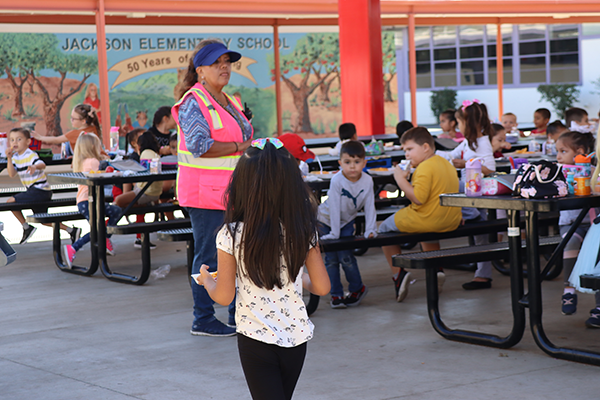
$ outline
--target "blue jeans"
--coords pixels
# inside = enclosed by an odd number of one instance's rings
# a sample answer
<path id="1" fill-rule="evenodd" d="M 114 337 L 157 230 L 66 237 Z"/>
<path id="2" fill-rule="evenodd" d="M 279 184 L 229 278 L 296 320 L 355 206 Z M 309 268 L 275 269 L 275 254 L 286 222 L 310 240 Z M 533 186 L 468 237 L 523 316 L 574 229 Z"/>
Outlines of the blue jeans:
<path id="1" fill-rule="evenodd" d="M 220 210 L 211 210 L 188 207 L 187 210 L 190 216 L 194 240 L 194 257 L 192 269 L 193 274 L 199 273 L 200 269 L 203 264 L 208 264 L 210 273 L 217 270 L 217 258 L 216 237 L 218 232 L 222 226 L 224 221 L 224 211 Z M 193 313 L 194 317 L 193 325 L 200 325 L 208 323 L 215 320 L 214 302 L 210 297 L 204 287 L 199 285 L 190 277 L 192 284 L 192 291 L 194 303 Z M 235 316 L 235 300 L 229 305 L 230 321 Z"/>
<path id="2" fill-rule="evenodd" d="M 117 206 L 111 205 L 105 202 L 105 214 L 108 219 L 108 225 L 116 225 L 121 214 L 121 209 Z M 78 211 L 89 221 L 89 201 L 83 201 L 78 203 L 77 202 Z M 79 250 L 86 244 L 90 242 L 90 237 L 89 233 L 87 233 L 72 245 L 75 251 Z M 111 236 L 110 234 L 107 234 L 107 238 Z"/>
<path id="3" fill-rule="evenodd" d="M 356 260 L 352 250 L 343 250 L 345 251 L 325 252 L 325 264 L 331 283 L 331 296 L 336 296 L 343 297 L 344 292 L 340 276 L 340 263 L 346 278 L 349 284 L 348 289 L 351 292 L 357 292 L 362 288 L 363 284 Z M 340 237 L 354 236 L 354 220 L 340 229 Z M 325 224 L 319 223 L 319 233 L 321 236 L 330 232 L 331 228 Z"/>

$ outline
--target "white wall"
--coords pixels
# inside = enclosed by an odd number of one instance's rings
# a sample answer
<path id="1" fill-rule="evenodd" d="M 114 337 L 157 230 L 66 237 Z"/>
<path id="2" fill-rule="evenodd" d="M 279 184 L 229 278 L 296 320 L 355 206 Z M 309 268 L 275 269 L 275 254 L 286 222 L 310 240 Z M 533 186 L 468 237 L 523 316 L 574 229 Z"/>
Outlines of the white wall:
<path id="1" fill-rule="evenodd" d="M 593 91 L 600 92 L 600 89 L 591 83 L 600 77 L 600 38 L 582 40 L 580 49 L 581 59 L 581 82 L 579 101 L 575 106 L 586 109 L 591 117 L 597 117 L 600 107 L 600 94 L 594 94 Z M 504 112 L 511 112 L 517 115 L 517 121 L 522 126 L 533 126 L 533 112 L 539 108 L 548 108 L 552 113 L 552 121 L 558 118 L 550 103 L 541 100 L 541 96 L 535 87 L 525 88 L 508 88 L 504 87 Z M 472 90 L 459 90 L 457 94 L 457 100 L 459 107 L 463 100 L 477 99 L 486 104 L 491 120 L 499 121 L 498 108 L 498 95 L 496 89 L 474 89 Z M 417 120 L 420 125 L 433 125 L 437 122 L 430 108 L 431 91 L 418 91 L 417 96 Z M 404 96 L 405 102 L 404 118 L 409 120 L 411 115 L 410 98 L 410 93 L 406 92 Z"/>

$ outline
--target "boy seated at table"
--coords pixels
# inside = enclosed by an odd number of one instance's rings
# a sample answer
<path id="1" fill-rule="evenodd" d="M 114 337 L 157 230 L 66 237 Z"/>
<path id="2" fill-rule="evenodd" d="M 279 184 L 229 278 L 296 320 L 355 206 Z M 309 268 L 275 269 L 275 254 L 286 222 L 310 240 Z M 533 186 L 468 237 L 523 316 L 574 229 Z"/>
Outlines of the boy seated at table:
<path id="1" fill-rule="evenodd" d="M 533 121 L 536 128 L 531 131 L 532 134 L 538 134 L 542 135 L 546 134 L 548 124 L 551 117 L 551 113 L 548 109 L 544 108 L 538 108 L 534 113 L 534 117 Z"/>
<path id="2" fill-rule="evenodd" d="M 364 208 L 365 214 L 365 228 L 364 237 L 369 238 L 376 235 L 376 216 L 373 180 L 370 175 L 362 172 L 366 165 L 366 154 L 364 146 L 359 141 L 348 141 L 341 146 L 339 163 L 342 170 L 333 176 L 328 193 L 328 199 L 320 205 L 318 209 L 319 233 L 322 239 L 337 239 L 341 237 L 354 236 L 355 227 L 354 223 L 359 211 Z M 331 300 L 330 304 L 332 308 L 342 308 L 358 306 L 368 291 L 367 287 L 363 284 L 357 262 L 352 250 L 325 252 L 325 264 L 331 283 Z M 349 294 L 344 297 L 344 290 L 340 277 L 340 265 L 344 271 L 348 286 Z"/>
<path id="3" fill-rule="evenodd" d="M 566 110 L 565 113 L 566 127 L 571 131 L 575 131 L 583 133 L 589 132 L 594 133 L 590 124 L 589 117 L 587 111 L 581 108 L 573 107 Z"/>
<path id="4" fill-rule="evenodd" d="M 522 132 L 517 129 L 518 124 L 517 120 L 517 116 L 513 113 L 511 112 L 507 112 L 501 116 L 501 124 L 505 129 L 507 134 L 508 133 L 514 133 L 518 132 L 523 137 Z"/>
<path id="5" fill-rule="evenodd" d="M 402 170 L 399 166 L 394 169 L 394 177 L 400 189 L 411 202 L 409 206 L 398 211 L 392 216 L 383 221 L 379 228 L 379 233 L 392 232 L 416 233 L 437 232 L 445 232 L 455 230 L 460 224 L 462 216 L 460 207 L 445 207 L 440 205 L 439 195 L 445 193 L 457 193 L 459 189 L 459 182 L 456 170 L 446 159 L 435 154 L 435 141 L 427 129 L 423 127 L 416 127 L 405 132 L 401 139 L 406 158 L 415 169 L 410 183 L 408 179 L 411 170 Z M 381 247 L 392 271 L 395 287 L 396 301 L 402 302 L 407 295 L 411 274 L 405 270 L 393 266 L 391 256 L 402 253 L 399 245 Z M 439 242 L 434 243 L 421 243 L 424 251 L 439 249 Z M 445 279 L 444 272 L 438 271 L 438 282 L 440 289 Z"/>
<path id="6" fill-rule="evenodd" d="M 46 165 L 39 157 L 37 153 L 28 148 L 31 142 L 31 132 L 25 128 L 14 128 L 9 132 L 8 139 L 9 142 L 6 153 L 7 157 L 7 168 L 10 178 L 18 175 L 22 183 L 27 189 L 25 192 L 19 193 L 14 196 L 7 199 L 7 203 L 16 203 L 49 202 L 52 197 L 52 192 L 46 178 L 45 171 Z M 23 234 L 20 244 L 26 243 L 33 235 L 36 230 L 34 226 L 29 225 L 26 221 L 21 210 L 12 210 L 13 214 L 21 224 L 23 228 Z M 59 228 L 69 233 L 72 243 L 79 239 L 81 232 L 80 228 L 66 226 L 61 223 Z M 33 213 L 47 213 L 48 207 L 43 206 L 31 207 Z M 49 226 L 53 225 L 49 223 L 44 225 Z"/>
<path id="7" fill-rule="evenodd" d="M 356 126 L 352 123 L 343 123 L 338 128 L 338 133 L 340 140 L 333 149 L 330 149 L 328 153 L 332 156 L 336 156 L 340 155 L 340 151 L 343 144 L 350 140 L 356 141 L 358 140 Z"/>

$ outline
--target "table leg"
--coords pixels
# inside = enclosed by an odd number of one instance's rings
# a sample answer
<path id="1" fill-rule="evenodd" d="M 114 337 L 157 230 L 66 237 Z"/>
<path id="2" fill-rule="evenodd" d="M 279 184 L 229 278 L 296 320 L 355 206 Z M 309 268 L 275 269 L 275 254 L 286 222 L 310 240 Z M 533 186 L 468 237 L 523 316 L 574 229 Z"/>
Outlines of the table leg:
<path id="1" fill-rule="evenodd" d="M 150 271 L 149 240 L 148 234 L 145 238 L 142 234 L 142 240 L 144 240 L 142 260 L 142 273 L 138 276 L 133 276 L 111 271 L 107 261 L 106 248 L 106 239 L 107 235 L 105 221 L 105 206 L 104 185 L 96 185 L 95 190 L 97 197 L 96 207 L 97 219 L 97 255 L 101 271 L 106 278 L 115 282 L 141 285 L 145 283 L 149 277 Z"/>
<path id="2" fill-rule="evenodd" d="M 527 250 L 529 298 L 530 322 L 532 334 L 537 345 L 545 352 L 552 357 L 573 361 L 591 364 L 600 366 L 600 353 L 570 348 L 560 348 L 555 346 L 547 337 L 544 331 L 542 321 L 542 296 L 541 285 L 542 281 L 541 276 L 538 246 L 539 246 L 538 233 L 538 222 L 537 213 L 533 212 L 527 212 L 526 228 L 527 232 Z M 569 241 L 566 236 L 563 241 Z"/>
<path id="3" fill-rule="evenodd" d="M 450 329 L 445 325 L 440 316 L 439 307 L 439 299 L 437 281 L 437 270 L 429 267 L 426 271 L 426 287 L 428 311 L 433 328 L 442 336 L 446 339 L 468 343 L 500 348 L 509 348 L 518 343 L 522 338 L 525 328 L 525 313 L 524 308 L 520 303 L 523 296 L 523 275 L 520 257 L 521 242 L 520 238 L 519 221 L 518 212 L 513 211 L 509 211 L 509 227 L 516 227 L 519 234 L 511 236 L 509 231 L 509 237 L 511 273 L 511 299 L 513 318 L 513 326 L 509 335 L 503 338 L 495 335 L 478 332 Z"/>

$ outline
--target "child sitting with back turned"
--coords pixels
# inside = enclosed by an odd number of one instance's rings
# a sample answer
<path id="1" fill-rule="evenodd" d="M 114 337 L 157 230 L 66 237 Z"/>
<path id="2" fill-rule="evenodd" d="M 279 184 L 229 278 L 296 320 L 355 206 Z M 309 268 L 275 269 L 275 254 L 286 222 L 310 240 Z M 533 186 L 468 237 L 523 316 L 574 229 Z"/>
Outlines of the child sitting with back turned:
<path id="1" fill-rule="evenodd" d="M 29 130 L 25 128 L 14 128 L 9 133 L 8 138 L 9 142 L 6 153 L 7 157 L 7 171 L 10 177 L 18 175 L 22 183 L 27 189 L 25 192 L 19 193 L 7 199 L 7 203 L 19 203 L 46 202 L 51 200 L 52 194 L 44 171 L 46 166 L 36 153 L 29 148 L 31 141 L 31 134 Z M 23 234 L 20 244 L 26 243 L 33 235 L 36 230 L 34 226 L 29 225 L 26 221 L 21 210 L 13 210 L 13 214 L 21 224 L 23 228 Z M 60 228 L 68 232 L 71 237 L 72 242 L 78 240 L 82 229 L 74 227 L 68 227 L 61 223 Z M 42 206 L 32 206 L 33 213 L 46 213 L 48 209 Z M 47 226 L 52 226 L 52 224 L 43 224 Z"/>
<path id="2" fill-rule="evenodd" d="M 548 125 L 546 131 L 547 137 L 555 142 L 557 141 L 561 134 L 562 134 L 569 131 L 569 130 L 560 120 L 556 120 Z"/>
<path id="3" fill-rule="evenodd" d="M 87 172 L 99 170 L 100 161 L 104 158 L 101 154 L 102 146 L 99 138 L 95 134 L 83 132 L 77 140 L 73 160 L 73 172 Z M 67 264 L 69 268 L 71 268 L 77 252 L 86 244 L 90 241 L 90 234 L 88 233 L 71 245 L 67 245 L 63 246 L 63 259 Z M 78 189 L 76 199 L 78 210 L 89 222 L 89 191 L 87 185 L 78 185 Z M 118 207 L 105 203 L 105 214 L 108 219 L 108 225 L 116 225 L 121 214 L 121 210 Z M 109 255 L 115 255 L 110 233 L 106 240 L 106 253 Z"/>
<path id="4" fill-rule="evenodd" d="M 533 121 L 536 128 L 531 131 L 532 134 L 546 134 L 548 124 L 551 117 L 551 113 L 548 109 L 544 108 L 538 108 L 534 113 L 534 117 Z"/>
<path id="5" fill-rule="evenodd" d="M 372 177 L 362 171 L 366 165 L 364 145 L 356 141 L 348 141 L 341 146 L 339 162 L 341 169 L 331 180 L 330 188 L 328 192 L 328 199 L 320 205 L 317 219 L 320 223 L 319 232 L 322 239 L 335 239 L 354 235 L 354 221 L 359 211 L 364 208 L 366 221 L 364 234 L 365 238 L 376 236 L 376 214 L 374 201 L 373 182 Z M 352 250 L 325 252 L 325 263 L 331 283 L 331 308 L 345 308 L 349 306 L 358 306 L 367 293 L 367 287 L 363 284 L 356 260 Z M 345 297 L 339 270 L 340 264 L 344 272 L 348 285 L 349 295 Z"/>
<path id="6" fill-rule="evenodd" d="M 307 343 L 313 336 L 314 327 L 308 316 L 302 297 L 302 287 L 321 297 L 329 292 L 330 284 L 320 253 L 316 236 L 316 205 L 312 194 L 302 178 L 294 158 L 277 138 L 255 139 L 241 157 L 233 173 L 225 196 L 227 203 L 224 225 L 217 235 L 218 280 L 211 276 L 207 265 L 202 265 L 197 283 L 204 286 L 212 299 L 221 305 L 228 305 L 235 299 L 235 318 L 239 355 L 243 371 L 253 399 L 291 399 L 305 359 Z"/>
<path id="7" fill-rule="evenodd" d="M 417 127 L 409 130 L 402 137 L 402 143 L 406 158 L 415 169 L 410 183 L 407 179 L 410 173 L 409 169 L 405 171 L 398 167 L 394 168 L 394 177 L 400 189 L 411 202 L 409 206 L 398 211 L 382 223 L 379 228 L 379 233 L 390 232 L 404 232 L 409 233 L 432 232 L 445 232 L 455 230 L 461 223 L 461 209 L 456 207 L 445 207 L 440 205 L 439 195 L 443 193 L 456 193 L 459 189 L 459 182 L 455 168 L 450 165 L 447 160 L 435 154 L 435 141 L 427 129 L 423 127 Z M 385 256 L 392 271 L 395 287 L 396 301 L 401 302 L 407 296 L 411 273 L 392 265 L 392 256 L 401 253 L 400 245 L 382 246 Z M 439 244 L 421 243 L 424 251 L 439 249 Z M 445 277 L 440 270 L 437 277 L 442 281 Z"/>
<path id="8" fill-rule="evenodd" d="M 329 149 L 329 155 L 336 156 L 340 155 L 340 151 L 341 147 L 346 141 L 351 140 L 357 141 L 357 133 L 356 126 L 352 123 L 344 123 L 339 126 L 338 131 L 339 136 L 340 140 L 333 149 Z"/>
<path id="9" fill-rule="evenodd" d="M 566 126 L 570 131 L 583 132 L 591 132 L 592 129 L 590 125 L 589 117 L 587 111 L 581 108 L 573 107 L 566 110 L 565 113 Z"/>

